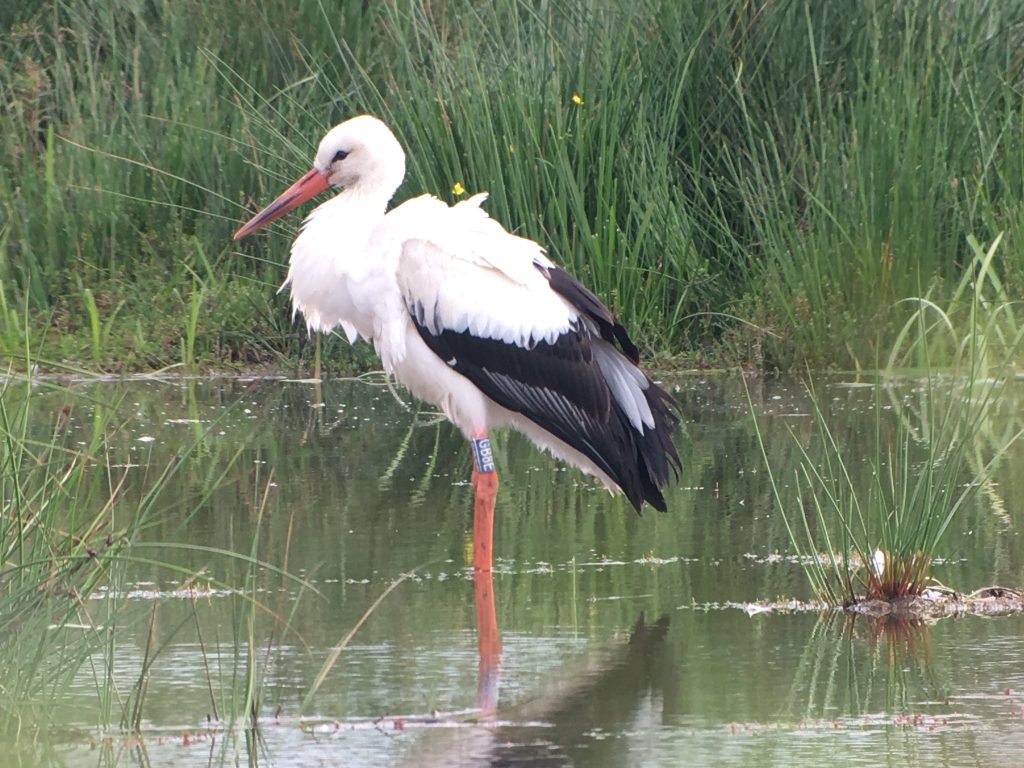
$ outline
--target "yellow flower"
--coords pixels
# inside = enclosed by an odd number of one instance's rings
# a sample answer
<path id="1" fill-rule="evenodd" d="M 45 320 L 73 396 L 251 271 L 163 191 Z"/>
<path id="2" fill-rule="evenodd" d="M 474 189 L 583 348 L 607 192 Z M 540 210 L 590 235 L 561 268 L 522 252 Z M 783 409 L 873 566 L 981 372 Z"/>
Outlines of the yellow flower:
<path id="1" fill-rule="evenodd" d="M 465 190 L 460 182 L 455 182 L 452 188 L 453 195 L 458 196 L 465 194 Z"/>
<path id="2" fill-rule="evenodd" d="M 578 93 L 574 93 L 571 98 L 571 100 L 575 105 L 579 106 L 583 105 L 584 102 L 582 98 Z"/>

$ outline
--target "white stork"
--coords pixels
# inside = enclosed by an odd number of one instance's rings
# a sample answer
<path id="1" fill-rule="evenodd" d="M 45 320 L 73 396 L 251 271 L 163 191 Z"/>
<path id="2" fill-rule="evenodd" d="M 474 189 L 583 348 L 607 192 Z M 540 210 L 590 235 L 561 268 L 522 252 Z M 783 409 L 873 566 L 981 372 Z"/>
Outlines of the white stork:
<path id="1" fill-rule="evenodd" d="M 548 258 L 538 243 L 510 234 L 481 208 L 485 193 L 450 206 L 429 194 L 414 198 L 388 211 L 389 202 L 405 176 L 405 153 L 389 128 L 377 118 L 365 114 L 336 125 L 321 141 L 311 170 L 233 234 L 240 239 L 331 186 L 343 190 L 308 215 L 293 245 L 287 279 L 295 312 L 301 312 L 310 330 L 325 332 L 340 326 L 352 343 L 361 337 L 372 342 L 387 372 L 419 398 L 441 409 L 472 443 L 474 450 L 474 569 L 489 572 L 497 480 L 487 435 L 492 427 L 513 426 L 543 449 L 599 478 L 610 491 L 624 493 L 638 512 L 645 501 L 664 512 L 663 488 L 681 464 L 671 437 L 678 420 L 670 396 L 637 367 L 638 353 L 622 325 L 594 294 Z"/>

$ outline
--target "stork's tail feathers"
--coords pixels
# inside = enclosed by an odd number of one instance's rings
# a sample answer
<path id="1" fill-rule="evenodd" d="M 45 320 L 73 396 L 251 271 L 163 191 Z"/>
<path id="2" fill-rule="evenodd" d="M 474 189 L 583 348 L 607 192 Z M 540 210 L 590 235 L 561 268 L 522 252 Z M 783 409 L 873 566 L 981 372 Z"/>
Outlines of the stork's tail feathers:
<path id="1" fill-rule="evenodd" d="M 678 479 L 681 468 L 681 459 L 672 438 L 679 421 L 676 401 L 663 389 L 651 381 L 644 394 L 654 419 L 654 426 L 645 428 L 643 433 L 627 429 L 634 446 L 636 461 L 630 466 L 634 470 L 618 481 L 624 493 L 639 513 L 645 501 L 663 513 L 667 508 L 662 490 L 673 478 Z"/>
<path id="2" fill-rule="evenodd" d="M 612 412 L 609 419 L 608 442 L 591 442 L 575 446 L 595 461 L 622 490 L 639 513 L 645 501 L 661 511 L 667 511 L 662 489 L 670 482 L 670 474 L 677 478 L 681 470 L 681 460 L 672 438 L 679 421 L 676 401 L 639 369 L 639 351 L 613 313 L 586 287 L 560 267 L 535 264 L 549 279 L 552 289 L 578 309 L 598 333 L 592 344 L 594 358 L 610 391 Z"/>

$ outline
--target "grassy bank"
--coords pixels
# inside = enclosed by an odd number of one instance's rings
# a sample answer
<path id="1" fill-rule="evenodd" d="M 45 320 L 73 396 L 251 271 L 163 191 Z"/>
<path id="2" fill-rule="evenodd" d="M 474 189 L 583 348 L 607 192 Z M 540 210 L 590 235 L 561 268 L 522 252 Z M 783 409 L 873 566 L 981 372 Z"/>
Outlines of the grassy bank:
<path id="1" fill-rule="evenodd" d="M 372 111 L 390 121 L 412 154 L 400 199 L 428 190 L 452 200 L 455 182 L 469 192 L 490 189 L 492 215 L 548 245 L 552 255 L 582 277 L 636 329 L 647 351 L 701 363 L 870 367 L 894 345 L 910 310 L 898 300 L 910 296 L 950 297 L 971 263 L 968 232 L 985 242 L 1005 233 L 995 270 L 1009 296 L 1021 295 L 1024 278 L 1024 140 L 1019 77 L 1024 9 L 1006 2 L 963 3 L 655 2 L 634 4 L 559 2 L 344 3 L 39 0 L 1 14 L 0 114 L 0 245 L 0 354 L 18 358 L 29 338 L 38 360 L 109 370 L 208 365 L 308 367 L 313 347 L 277 293 L 297 215 L 265 239 L 237 247 L 229 239 L 235 225 L 309 164 L 313 147 L 326 126 L 353 113 Z M 364 364 L 368 357 L 332 340 L 323 358 L 338 367 Z"/>

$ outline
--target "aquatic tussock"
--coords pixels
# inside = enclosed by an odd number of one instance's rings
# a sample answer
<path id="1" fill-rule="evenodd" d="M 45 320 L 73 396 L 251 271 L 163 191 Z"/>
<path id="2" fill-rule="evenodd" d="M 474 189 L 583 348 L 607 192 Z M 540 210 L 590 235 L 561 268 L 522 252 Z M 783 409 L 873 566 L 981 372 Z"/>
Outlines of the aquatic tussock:
<path id="1" fill-rule="evenodd" d="M 992 500 L 990 474 L 1024 430 L 1018 418 L 1003 412 L 1004 384 L 1016 375 L 1024 328 L 1017 320 L 1017 309 L 994 274 L 994 259 L 1002 237 L 998 237 L 986 248 L 969 238 L 974 257 L 972 267 L 944 309 L 927 296 L 917 300 L 875 385 L 874 450 L 868 458 L 869 473 L 857 472 L 853 460 L 832 431 L 813 383 L 806 384 L 812 401 L 814 433 L 810 439 L 789 428 L 802 459 L 793 479 L 795 499 L 784 499 L 766 453 L 756 416 L 754 422 L 778 510 L 817 599 L 849 607 L 867 601 L 898 601 L 921 596 L 932 586 L 931 568 L 948 528 L 960 510 L 984 488 Z M 895 395 L 896 372 L 912 362 L 918 367 L 910 400 Z M 953 360 L 949 368 L 936 367 L 934 360 Z"/>
<path id="2" fill-rule="evenodd" d="M 55 709 L 82 669 L 92 670 L 98 707 L 107 719 L 120 715 L 125 728 L 139 729 L 152 665 L 161 649 L 151 632 L 135 685 L 121 690 L 112 678 L 118 657 L 114 636 L 133 620 L 132 605 L 149 607 L 151 628 L 155 623 L 159 605 L 178 600 L 195 608 L 197 601 L 226 600 L 241 603 L 253 612 L 269 610 L 251 584 L 227 585 L 207 572 L 165 562 L 169 549 L 187 550 L 214 561 L 234 560 L 254 570 L 287 574 L 249 554 L 198 545 L 144 540 L 143 532 L 153 529 L 158 513 L 177 511 L 181 526 L 211 498 L 240 454 L 236 449 L 222 457 L 202 451 L 203 441 L 220 426 L 223 416 L 187 422 L 194 430 L 194 440 L 183 439 L 165 462 L 118 460 L 140 448 L 149 452 L 156 441 L 139 441 L 133 425 L 139 414 L 114 397 L 113 402 L 72 392 L 57 382 L 10 378 L 0 385 L 0 443 L 4 448 L 0 469 L 0 626 L 0 733 L 31 741 L 49 724 Z M 186 468 L 197 471 L 203 478 L 192 486 L 191 508 L 177 509 L 166 497 Z M 127 579 L 128 568 L 165 568 L 178 577 L 169 586 Z M 33 403 L 44 392 L 71 403 L 81 402 L 88 413 L 79 419 L 72 404 L 42 414 Z M 301 596 L 305 582 L 294 578 Z"/>

